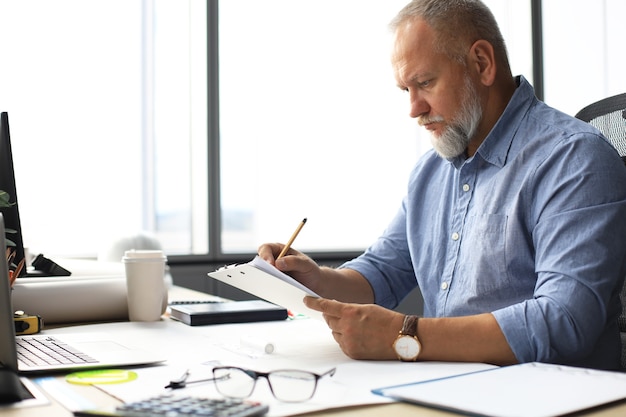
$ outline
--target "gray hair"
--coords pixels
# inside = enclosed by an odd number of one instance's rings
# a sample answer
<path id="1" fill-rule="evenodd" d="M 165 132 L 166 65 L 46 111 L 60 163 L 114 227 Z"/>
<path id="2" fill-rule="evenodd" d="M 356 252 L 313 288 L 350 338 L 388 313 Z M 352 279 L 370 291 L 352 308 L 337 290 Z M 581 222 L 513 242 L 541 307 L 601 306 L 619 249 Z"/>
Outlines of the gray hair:
<path id="1" fill-rule="evenodd" d="M 423 19 L 428 25 L 434 29 L 436 38 L 436 47 L 438 51 L 446 54 L 451 58 L 464 64 L 468 48 L 478 40 L 485 40 L 493 46 L 496 58 L 506 69 L 510 71 L 506 45 L 497 23 L 492 13 L 486 5 L 480 0 L 413 0 L 404 7 L 390 23 L 390 29 L 395 32 L 401 26 L 408 21 L 418 18 Z"/>

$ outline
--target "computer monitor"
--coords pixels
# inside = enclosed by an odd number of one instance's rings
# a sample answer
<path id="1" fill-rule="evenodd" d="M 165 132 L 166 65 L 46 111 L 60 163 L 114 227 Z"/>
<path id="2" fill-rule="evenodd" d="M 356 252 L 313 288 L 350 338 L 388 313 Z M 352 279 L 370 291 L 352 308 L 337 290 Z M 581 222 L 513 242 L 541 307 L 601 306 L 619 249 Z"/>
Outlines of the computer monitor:
<path id="1" fill-rule="evenodd" d="M 10 207 L 0 207 L 0 212 L 2 213 L 7 231 L 5 238 L 12 242 L 8 246 L 16 252 L 11 263 L 15 266 L 25 257 L 21 225 L 19 213 L 12 152 L 8 116 L 7 111 L 0 113 L 0 190 L 9 194 Z M 23 277 L 27 268 L 23 268 L 19 275 Z"/>

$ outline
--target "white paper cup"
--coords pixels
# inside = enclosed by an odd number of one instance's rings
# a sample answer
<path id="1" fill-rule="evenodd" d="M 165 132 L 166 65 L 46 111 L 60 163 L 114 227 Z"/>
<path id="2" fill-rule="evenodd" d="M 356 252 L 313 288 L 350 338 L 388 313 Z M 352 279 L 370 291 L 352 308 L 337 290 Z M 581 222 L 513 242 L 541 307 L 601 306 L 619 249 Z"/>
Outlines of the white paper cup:
<path id="1" fill-rule="evenodd" d="M 125 267 L 129 321 L 158 321 L 165 311 L 167 304 L 167 289 L 164 280 L 166 257 L 161 250 L 131 250 L 125 252 L 122 261 Z"/>

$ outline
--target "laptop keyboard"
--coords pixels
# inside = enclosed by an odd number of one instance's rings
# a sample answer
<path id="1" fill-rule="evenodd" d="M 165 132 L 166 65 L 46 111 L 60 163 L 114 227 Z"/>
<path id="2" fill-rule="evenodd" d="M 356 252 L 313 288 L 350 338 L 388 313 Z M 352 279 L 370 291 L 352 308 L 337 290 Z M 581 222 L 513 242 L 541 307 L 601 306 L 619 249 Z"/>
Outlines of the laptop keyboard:
<path id="1" fill-rule="evenodd" d="M 28 365 L 46 365 L 75 364 L 96 363 L 96 360 L 65 343 L 53 337 L 47 336 L 41 337 L 29 337 L 17 338 L 17 351 L 18 359 Z"/>

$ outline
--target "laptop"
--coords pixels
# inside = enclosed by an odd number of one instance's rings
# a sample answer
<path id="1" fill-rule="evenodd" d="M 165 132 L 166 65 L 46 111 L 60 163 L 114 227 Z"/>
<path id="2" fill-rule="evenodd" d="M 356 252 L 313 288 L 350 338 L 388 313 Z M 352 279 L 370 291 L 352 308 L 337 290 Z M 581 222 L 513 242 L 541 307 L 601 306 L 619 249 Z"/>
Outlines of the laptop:
<path id="1" fill-rule="evenodd" d="M 43 334 L 16 336 L 11 302 L 7 260 L 5 256 L 0 256 L 0 364 L 21 374 L 40 372 L 57 372 L 81 369 L 114 367 L 155 364 L 166 360 L 162 357 L 151 352 L 127 347 L 122 340 L 116 340 L 110 334 L 88 333 L 47 335 Z M 2 253 L 6 252 L 4 219 L 0 213 L 0 238 L 2 242 L 0 246 Z M 37 349 L 41 344 L 43 349 Z M 47 354 L 39 351 L 44 350 Z"/>

